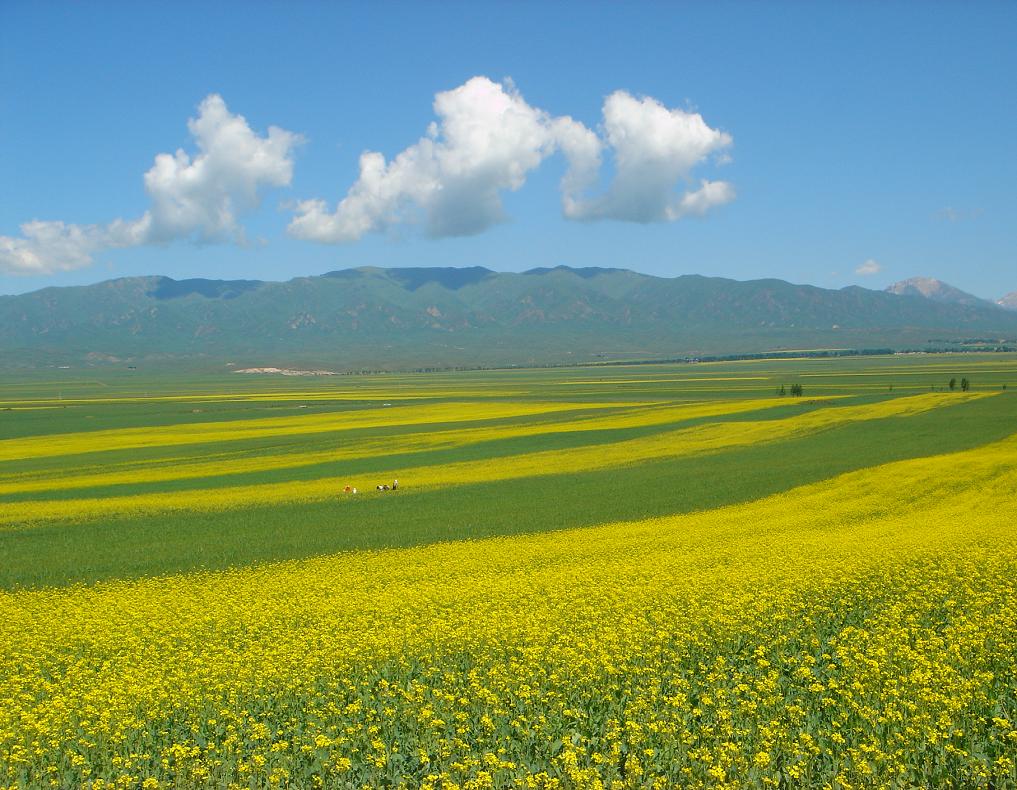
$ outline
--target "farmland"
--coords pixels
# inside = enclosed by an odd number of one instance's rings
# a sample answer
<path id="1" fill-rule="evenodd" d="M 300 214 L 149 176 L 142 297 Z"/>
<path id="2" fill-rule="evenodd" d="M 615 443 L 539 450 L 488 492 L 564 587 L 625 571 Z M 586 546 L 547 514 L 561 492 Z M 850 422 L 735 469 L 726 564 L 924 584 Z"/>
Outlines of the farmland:
<path id="1" fill-rule="evenodd" d="M 1012 787 L 1017 779 L 1017 394 L 1017 358 L 970 354 L 305 378 L 243 376 L 165 377 L 138 371 L 49 371 L 0 383 L 0 699 L 0 785 L 19 787 L 647 787 Z M 801 398 L 777 394 L 797 383 Z M 375 490 L 398 479 L 399 491 Z"/>

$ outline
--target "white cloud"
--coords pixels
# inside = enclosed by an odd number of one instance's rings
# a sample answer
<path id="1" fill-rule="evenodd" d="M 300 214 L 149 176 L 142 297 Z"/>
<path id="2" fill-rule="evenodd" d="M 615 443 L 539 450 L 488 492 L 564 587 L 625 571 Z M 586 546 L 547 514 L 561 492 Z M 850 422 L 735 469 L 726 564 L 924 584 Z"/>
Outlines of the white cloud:
<path id="1" fill-rule="evenodd" d="M 237 236 L 241 231 L 237 221 L 237 212 L 246 212 L 258 206 L 260 187 L 284 187 L 291 182 L 293 169 L 292 150 L 301 140 L 300 136 L 274 126 L 269 127 L 267 136 L 259 136 L 252 130 L 243 116 L 231 114 L 220 96 L 213 94 L 206 98 L 199 107 L 198 117 L 188 120 L 188 128 L 200 152 L 192 158 L 183 150 L 156 156 L 154 165 L 145 175 L 145 188 L 152 201 L 150 238 L 157 242 L 195 235 L 202 240 L 215 241 Z"/>
<path id="2" fill-rule="evenodd" d="M 974 220 L 981 216 L 983 209 L 979 208 L 970 210 L 958 209 L 949 206 L 937 211 L 934 215 L 936 219 L 953 223 L 969 220 Z"/>
<path id="3" fill-rule="evenodd" d="M 865 276 L 875 275 L 882 270 L 882 266 L 875 259 L 867 259 L 855 269 L 855 274 Z"/>
<path id="4" fill-rule="evenodd" d="M 567 116 L 554 116 L 527 103 L 509 80 L 501 84 L 476 76 L 455 89 L 435 95 L 434 110 L 437 117 L 422 138 L 387 162 L 382 153 L 367 151 L 360 156 L 360 176 L 334 210 L 321 199 L 301 201 L 287 231 L 294 237 L 329 243 L 346 242 L 406 222 L 421 222 L 429 237 L 474 235 L 505 219 L 501 193 L 518 190 L 545 159 L 560 151 L 569 163 L 561 185 L 563 215 L 575 220 L 673 221 L 689 215 L 702 215 L 736 197 L 729 181 L 693 180 L 691 171 L 712 157 L 714 164 L 728 163 L 731 136 L 709 127 L 698 113 L 668 108 L 652 98 L 637 98 L 621 90 L 605 99 L 600 133 Z M 188 239 L 205 242 L 245 241 L 239 217 L 257 207 L 264 189 L 289 185 L 293 174 L 293 152 L 300 136 L 273 126 L 263 136 L 254 132 L 242 116 L 230 113 L 221 97 L 213 93 L 201 103 L 197 116 L 187 123 L 197 151 L 159 154 L 143 179 L 151 206 L 141 217 L 99 226 L 35 220 L 22 224 L 20 237 L 0 236 L 0 272 L 41 274 L 87 266 L 103 250 Z M 599 195 L 594 194 L 606 156 L 613 162 L 614 178 Z"/>
<path id="5" fill-rule="evenodd" d="M 438 121 L 431 124 L 426 135 L 387 163 L 383 154 L 370 151 L 361 154 L 359 178 L 333 213 L 321 199 L 301 202 L 288 231 L 295 237 L 330 243 L 356 240 L 367 232 L 383 230 L 392 225 L 422 219 L 426 233 L 432 237 L 473 235 L 505 219 L 499 192 L 520 189 L 529 173 L 561 144 L 580 158 L 597 147 L 594 134 L 567 118 L 555 119 L 526 103 L 511 83 L 497 84 L 484 77 L 475 77 L 453 90 L 437 94 L 433 105 Z"/>
<path id="6" fill-rule="evenodd" d="M 604 105 L 603 137 L 568 116 L 554 116 L 527 103 L 511 83 L 500 84 L 476 76 L 459 87 L 436 95 L 434 107 L 438 120 L 430 125 L 427 135 L 388 161 L 381 153 L 369 151 L 360 156 L 360 176 L 333 211 L 322 199 L 299 202 L 288 232 L 295 237 L 327 243 L 349 242 L 405 222 L 422 221 L 427 236 L 438 237 L 476 234 L 505 219 L 500 193 L 522 188 L 528 174 L 558 150 L 563 153 L 569 164 L 561 183 L 563 212 L 567 218 L 586 220 L 672 221 L 688 215 L 702 215 L 713 207 L 734 200 L 735 190 L 729 182 L 704 180 L 680 193 L 674 190 L 680 181 L 689 184 L 692 169 L 716 152 L 721 162 L 731 136 L 708 127 L 699 114 L 669 109 L 652 98 L 637 99 L 620 90 L 607 98 Z M 586 193 L 596 185 L 606 148 L 613 154 L 615 179 L 602 196 L 589 198 Z"/>
<path id="7" fill-rule="evenodd" d="M 575 219 L 615 219 L 639 222 L 673 221 L 689 214 L 702 215 L 712 207 L 734 200 L 734 187 L 727 182 L 701 181 L 699 188 L 676 194 L 675 186 L 688 181 L 693 168 L 732 144 L 731 135 L 708 127 L 700 114 L 667 108 L 651 97 L 638 99 L 623 91 L 617 91 L 606 99 L 603 110 L 605 138 L 613 153 L 615 172 L 613 183 L 602 196 L 585 200 L 573 199 L 566 215 Z"/>
<path id="8" fill-rule="evenodd" d="M 117 219 L 106 225 L 77 225 L 56 221 L 30 221 L 21 226 L 22 237 L 0 236 L 0 272 L 18 274 L 43 274 L 89 266 L 94 255 L 106 249 L 128 247 L 191 238 L 202 241 L 244 240 L 238 216 L 258 206 L 262 187 L 289 185 L 293 174 L 292 150 L 302 140 L 298 135 L 272 126 L 265 137 L 254 133 L 243 116 L 231 114 L 220 96 L 211 94 L 200 105 L 197 117 L 187 122 L 198 151 L 193 157 L 184 151 L 157 155 L 153 167 L 144 175 L 145 189 L 151 201 L 150 209 L 136 220 Z"/>

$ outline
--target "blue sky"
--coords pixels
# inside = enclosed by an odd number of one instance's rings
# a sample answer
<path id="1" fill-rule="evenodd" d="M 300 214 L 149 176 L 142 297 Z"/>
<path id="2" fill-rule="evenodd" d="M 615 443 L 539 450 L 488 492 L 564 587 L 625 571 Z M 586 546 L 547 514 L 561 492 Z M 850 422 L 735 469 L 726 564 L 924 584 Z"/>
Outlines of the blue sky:
<path id="1" fill-rule="evenodd" d="M 186 277 L 285 279 L 356 266 L 480 265 L 505 272 L 552 265 L 624 267 L 664 276 L 697 273 L 745 279 L 771 277 L 829 287 L 857 284 L 877 288 L 910 276 L 934 276 L 986 298 L 1017 290 L 1017 46 L 1017 3 L 270 3 L 69 3 L 4 1 L 0 13 L 0 294 L 146 274 Z M 360 155 L 367 150 L 383 154 L 383 180 L 360 179 Z M 475 118 L 480 106 L 510 109 L 512 124 Z M 454 142 L 456 120 L 491 137 Z M 155 174 L 155 156 L 180 150 L 186 157 Z M 202 140 L 216 150 L 199 167 Z M 578 174 L 579 187 L 562 187 L 566 174 Z M 359 197 L 337 210 L 352 188 Z M 439 129 L 420 147 L 432 121 Z M 439 93 L 447 116 L 435 115 Z M 189 118 L 208 131 L 189 132 Z M 26 235 L 23 223 L 42 222 Z"/>

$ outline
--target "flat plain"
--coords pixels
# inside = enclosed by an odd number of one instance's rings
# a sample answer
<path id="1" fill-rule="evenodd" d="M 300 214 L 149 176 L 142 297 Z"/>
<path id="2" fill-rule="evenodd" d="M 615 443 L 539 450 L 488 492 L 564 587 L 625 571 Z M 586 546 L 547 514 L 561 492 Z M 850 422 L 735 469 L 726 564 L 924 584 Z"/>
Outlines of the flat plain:
<path id="1" fill-rule="evenodd" d="M 1017 780 L 1017 395 L 1015 356 L 963 354 L 318 377 L 158 375 L 139 371 L 53 370 L 0 383 L 0 641 L 0 784 L 15 787 L 792 787 L 1011 787 Z"/>

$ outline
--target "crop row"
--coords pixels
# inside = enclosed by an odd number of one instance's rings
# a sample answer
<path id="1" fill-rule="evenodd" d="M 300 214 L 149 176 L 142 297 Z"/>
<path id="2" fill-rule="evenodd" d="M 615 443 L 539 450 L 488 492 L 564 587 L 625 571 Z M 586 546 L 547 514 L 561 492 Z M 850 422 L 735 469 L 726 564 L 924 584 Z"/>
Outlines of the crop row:
<path id="1" fill-rule="evenodd" d="M 332 472 L 319 478 L 250 484 L 235 476 L 248 472 L 289 469 L 380 455 L 420 452 L 420 462 L 387 470 L 418 491 L 465 484 L 603 469 L 672 457 L 685 457 L 806 435 L 842 425 L 892 417 L 905 417 L 991 395 L 970 393 L 963 395 L 925 394 L 860 405 L 830 406 L 778 419 L 714 422 L 663 431 L 632 439 L 435 465 L 428 463 L 424 452 L 512 437 L 652 425 L 678 420 L 727 415 L 781 404 L 782 400 L 742 401 L 618 411 L 615 415 L 568 422 L 473 428 L 361 440 L 327 451 L 262 455 L 249 458 L 219 458 L 194 462 L 174 458 L 162 466 L 107 471 L 65 476 L 0 482 L 0 497 L 83 487 L 194 479 L 217 479 L 219 484 L 189 490 L 119 494 L 114 487 L 98 496 L 36 500 L 24 498 L 7 503 L 0 515 L 0 524 L 22 524 L 57 519 L 81 519 L 109 514 L 196 510 L 213 511 L 256 503 L 318 501 L 335 497 L 347 484 L 367 491 L 380 473 L 354 475 Z"/>
<path id="2" fill-rule="evenodd" d="M 0 782 L 19 787 L 317 786 L 528 787 L 671 786 L 1004 787 L 1017 783 L 1013 755 L 1017 740 L 1017 437 L 973 450 L 874 467 L 749 503 L 699 513 L 557 533 L 329 557 L 232 571 L 0 595 L 0 698 Z"/>

